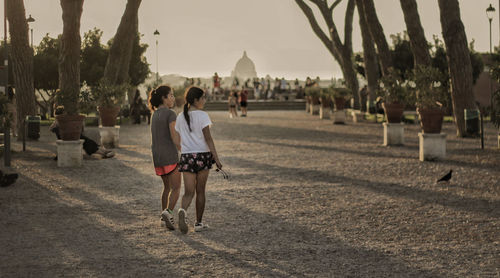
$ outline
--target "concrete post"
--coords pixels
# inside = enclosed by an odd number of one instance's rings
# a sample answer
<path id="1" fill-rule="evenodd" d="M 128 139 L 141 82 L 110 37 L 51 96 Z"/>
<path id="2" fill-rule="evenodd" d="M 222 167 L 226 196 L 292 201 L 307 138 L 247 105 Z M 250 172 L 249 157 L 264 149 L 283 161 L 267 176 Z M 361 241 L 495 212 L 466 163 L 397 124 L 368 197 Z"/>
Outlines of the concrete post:
<path id="1" fill-rule="evenodd" d="M 320 115 L 320 119 L 330 119 L 330 107 L 323 107 L 321 104 L 320 108 L 320 112 L 319 113 Z"/>
<path id="2" fill-rule="evenodd" d="M 398 145 L 404 145 L 404 124 L 402 123 L 397 124 L 384 122 L 383 124 L 384 132 L 384 141 L 383 145 L 385 146 Z"/>
<path id="3" fill-rule="evenodd" d="M 99 130 L 99 131 L 101 139 L 101 145 L 102 145 L 106 148 L 118 148 L 119 146 L 119 134 L 120 126 L 109 127 L 101 126 L 100 125 Z"/>
<path id="4" fill-rule="evenodd" d="M 57 149 L 57 163 L 58 167 L 79 167 L 82 165 L 83 155 L 82 153 L 84 140 L 80 139 L 81 140 L 68 141 L 58 140 L 56 141 Z"/>
<path id="5" fill-rule="evenodd" d="M 418 133 L 419 139 L 419 160 L 422 161 L 428 160 L 429 161 L 441 159 L 444 159 L 446 155 L 446 134 L 442 133 L 438 134 L 426 133 Z"/>
<path id="6" fill-rule="evenodd" d="M 346 115 L 345 114 L 345 110 L 337 110 L 333 112 L 333 124 L 345 124 Z"/>

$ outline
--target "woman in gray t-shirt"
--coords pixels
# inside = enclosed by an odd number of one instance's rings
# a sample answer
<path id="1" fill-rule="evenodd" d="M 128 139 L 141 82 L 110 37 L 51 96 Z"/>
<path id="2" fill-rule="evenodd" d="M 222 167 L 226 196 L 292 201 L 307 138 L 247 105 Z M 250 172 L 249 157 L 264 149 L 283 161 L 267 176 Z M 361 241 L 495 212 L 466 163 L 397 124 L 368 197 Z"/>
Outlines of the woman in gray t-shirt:
<path id="1" fill-rule="evenodd" d="M 175 104 L 175 99 L 172 88 L 168 86 L 162 85 L 150 92 L 148 103 L 152 112 L 151 125 L 151 144 L 153 160 L 156 174 L 162 178 L 164 186 L 162 194 L 162 208 L 161 219 L 165 222 L 167 227 L 171 230 L 175 230 L 173 211 L 180 194 L 181 180 L 181 176 L 177 168 L 179 160 L 180 142 L 180 138 L 175 129 L 176 113 L 171 109 Z"/>

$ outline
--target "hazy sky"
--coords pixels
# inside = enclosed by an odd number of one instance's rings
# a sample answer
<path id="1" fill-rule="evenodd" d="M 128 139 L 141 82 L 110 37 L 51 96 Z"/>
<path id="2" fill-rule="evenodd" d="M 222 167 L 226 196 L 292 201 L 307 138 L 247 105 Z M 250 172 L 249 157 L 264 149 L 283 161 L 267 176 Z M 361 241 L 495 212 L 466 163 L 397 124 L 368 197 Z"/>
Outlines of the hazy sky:
<path id="1" fill-rule="evenodd" d="M 319 76 L 323 78 L 341 77 L 339 66 L 320 41 L 313 33 L 305 16 L 293 0 L 143 0 L 139 14 L 139 30 L 143 35 L 142 41 L 150 45 L 146 55 L 152 71 L 156 71 L 155 40 L 153 33 L 157 28 L 160 33 L 158 52 L 160 74 L 176 73 L 188 76 L 210 76 L 215 72 L 225 76 L 229 74 L 245 49 L 254 62 L 259 76 L 269 75 L 290 78 L 297 77 L 303 79 L 307 76 Z M 497 10 L 492 25 L 493 46 L 499 43 L 498 2 L 483 0 L 460 0 L 461 11 L 468 41 L 475 40 L 475 48 L 479 51 L 488 51 L 489 44 L 488 22 L 485 11 L 491 2 Z M 114 35 L 125 7 L 126 0 L 85 0 L 81 24 L 81 34 L 95 27 L 104 31 L 104 42 Z M 34 29 L 34 40 L 35 46 L 47 32 L 54 37 L 62 32 L 60 0 L 25 0 L 26 14 L 30 14 L 37 20 L 31 25 Z M 389 35 L 404 31 L 405 26 L 399 0 L 375 0 L 376 9 L 389 42 Z M 440 36 L 441 30 L 437 0 L 419 0 L 419 11 L 428 41 L 435 34 Z M 355 10 L 353 40 L 355 52 L 362 50 L 357 12 Z M 338 30 L 343 34 L 343 19 L 347 0 L 336 8 L 335 16 Z M 3 5 L 0 6 L 0 12 L 3 13 Z"/>

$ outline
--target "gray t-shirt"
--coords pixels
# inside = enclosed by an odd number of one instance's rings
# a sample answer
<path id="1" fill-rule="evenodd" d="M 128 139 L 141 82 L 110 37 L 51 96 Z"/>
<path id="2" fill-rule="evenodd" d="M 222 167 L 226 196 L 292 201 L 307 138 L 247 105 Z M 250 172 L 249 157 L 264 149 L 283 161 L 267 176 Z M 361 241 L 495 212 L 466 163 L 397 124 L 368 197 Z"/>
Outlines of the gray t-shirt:
<path id="1" fill-rule="evenodd" d="M 153 159 L 154 166 L 157 167 L 175 164 L 178 163 L 179 159 L 178 151 L 175 145 L 172 140 L 170 130 L 169 124 L 176 121 L 176 115 L 174 111 L 169 109 L 165 107 L 162 107 L 154 111 L 151 121 L 151 144 Z"/>

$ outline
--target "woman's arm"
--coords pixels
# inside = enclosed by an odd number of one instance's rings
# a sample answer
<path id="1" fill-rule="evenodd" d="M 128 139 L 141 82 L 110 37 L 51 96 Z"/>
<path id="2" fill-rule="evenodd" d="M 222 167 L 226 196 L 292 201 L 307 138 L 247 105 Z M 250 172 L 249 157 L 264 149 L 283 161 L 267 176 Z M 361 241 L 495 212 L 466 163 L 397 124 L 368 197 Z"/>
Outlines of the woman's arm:
<path id="1" fill-rule="evenodd" d="M 216 151 L 215 145 L 214 143 L 211 135 L 209 126 L 206 126 L 206 127 L 202 129 L 203 134 L 209 148 L 216 163 L 218 169 L 222 169 L 222 164 L 221 164 Z"/>
<path id="2" fill-rule="evenodd" d="M 174 121 L 169 124 L 169 127 L 171 138 L 176 147 L 180 152 L 181 149 L 180 140 L 180 136 L 176 130 L 175 131 L 175 127 L 176 121 Z"/>

